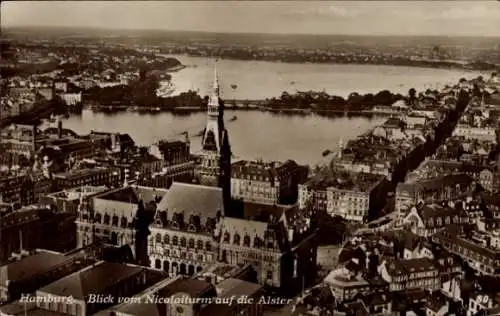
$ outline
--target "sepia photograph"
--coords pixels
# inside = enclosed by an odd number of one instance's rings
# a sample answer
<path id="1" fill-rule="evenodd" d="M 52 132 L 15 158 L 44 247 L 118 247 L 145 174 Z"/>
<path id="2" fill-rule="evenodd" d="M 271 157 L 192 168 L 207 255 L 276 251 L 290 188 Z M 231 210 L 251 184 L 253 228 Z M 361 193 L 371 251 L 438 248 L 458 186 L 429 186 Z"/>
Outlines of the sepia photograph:
<path id="1" fill-rule="evenodd" d="M 43 1 L 2 1 L 0 16 L 0 316 L 498 316 L 500 308 L 500 1 Z"/>

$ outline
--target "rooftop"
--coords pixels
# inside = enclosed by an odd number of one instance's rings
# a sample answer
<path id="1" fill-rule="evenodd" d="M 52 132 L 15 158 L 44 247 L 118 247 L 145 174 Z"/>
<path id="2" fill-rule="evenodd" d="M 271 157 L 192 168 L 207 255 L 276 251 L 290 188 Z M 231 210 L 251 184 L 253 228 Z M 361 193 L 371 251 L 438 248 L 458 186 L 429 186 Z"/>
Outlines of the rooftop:
<path id="1" fill-rule="evenodd" d="M 330 188 L 340 190 L 345 190 L 363 192 L 368 192 L 381 181 L 386 177 L 382 175 L 367 173 L 362 173 L 339 172 L 331 175 L 320 175 L 310 179 L 304 184 L 308 187 L 312 189 L 317 188 L 321 189 L 325 189 Z"/>
<path id="2" fill-rule="evenodd" d="M 97 198 L 105 200 L 121 202 L 134 204 L 138 204 L 141 200 L 145 203 L 147 203 L 163 198 L 168 191 L 167 189 L 139 186 L 134 185 L 117 189 L 97 196 Z"/>
<path id="3" fill-rule="evenodd" d="M 18 281 L 29 278 L 34 275 L 47 271 L 70 259 L 68 257 L 62 254 L 45 250 L 41 250 L 34 254 L 23 258 L 21 260 L 6 264 L 0 267 L 0 283 L 5 285 L 5 281 Z"/>
<path id="4" fill-rule="evenodd" d="M 288 160 L 284 162 L 270 161 L 266 161 L 258 160 L 256 161 L 242 160 L 236 162 L 232 164 L 232 177 L 238 178 L 244 176 L 255 176 L 260 177 L 256 180 L 265 181 L 273 181 L 281 176 L 281 175 L 298 167 L 297 163 L 292 160 Z"/>
<path id="5" fill-rule="evenodd" d="M 109 168 L 101 167 L 97 167 L 95 168 L 89 168 L 72 170 L 67 172 L 57 173 L 53 175 L 55 176 L 53 177 L 62 179 L 67 178 L 71 179 L 72 178 L 76 178 L 83 177 L 89 175 L 96 174 L 104 172 L 111 171 Z"/>
<path id="6" fill-rule="evenodd" d="M 199 216 L 202 223 L 205 223 L 207 218 L 216 218 L 217 213 L 219 210 L 223 216 L 224 212 L 224 208 L 221 188 L 177 182 L 173 182 L 170 188 L 157 207 L 159 211 L 167 211 L 167 220 L 171 221 L 174 215 L 174 212 L 184 212 L 184 218 L 189 219 L 191 215 L 195 216 Z"/>
<path id="7" fill-rule="evenodd" d="M 119 282 L 139 273 L 145 269 L 142 267 L 110 262 L 101 262 L 65 277 L 42 288 L 38 291 L 58 296 L 72 296 L 76 299 L 85 300 L 89 294 L 101 294 L 109 287 Z"/>
<path id="8" fill-rule="evenodd" d="M 433 271 L 438 269 L 431 260 L 427 258 L 419 258 L 417 259 L 399 260 L 395 260 L 387 264 L 387 268 L 388 272 L 392 275 L 408 275 L 412 273 L 417 273 L 427 271 Z"/>

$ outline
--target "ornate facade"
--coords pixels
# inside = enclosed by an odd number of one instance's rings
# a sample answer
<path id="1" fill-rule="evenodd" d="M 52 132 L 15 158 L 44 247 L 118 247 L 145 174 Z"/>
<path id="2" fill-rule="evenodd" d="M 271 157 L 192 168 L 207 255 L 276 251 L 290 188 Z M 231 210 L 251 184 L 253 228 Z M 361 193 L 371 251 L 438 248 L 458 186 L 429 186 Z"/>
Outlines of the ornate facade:
<path id="1" fill-rule="evenodd" d="M 223 188 L 224 202 L 226 203 L 230 202 L 231 194 L 230 186 L 231 182 L 231 151 L 229 142 L 228 133 L 224 125 L 224 108 L 219 96 L 219 86 L 216 68 L 214 74 L 214 81 L 211 96 L 209 97 L 206 127 L 205 127 L 202 138 L 202 149 L 200 153 L 201 162 L 196 171 L 197 176 L 200 184 L 208 186 L 217 186 Z"/>
<path id="2" fill-rule="evenodd" d="M 282 162 L 246 161 L 242 160 L 232 164 L 231 181 L 231 192 L 232 198 L 246 201 L 273 204 L 292 204 L 296 202 L 298 194 L 298 183 L 307 178 L 308 170 L 307 166 L 299 166 L 294 160 L 289 160 Z"/>
<path id="3" fill-rule="evenodd" d="M 278 217 L 272 217 L 267 221 L 248 220 L 224 216 L 223 192 L 220 188 L 175 182 L 158 206 L 148 243 L 150 262 L 152 268 L 166 271 L 172 275 L 180 274 L 192 275 L 218 262 L 222 262 L 234 266 L 251 265 L 260 284 L 266 284 L 274 287 L 295 290 L 308 283 L 313 277 L 316 262 L 317 240 L 309 219 L 296 209 L 285 211 Z"/>
<path id="4" fill-rule="evenodd" d="M 219 229 L 224 210 L 222 189 L 215 187 L 204 186 L 174 182 L 163 200 L 159 205 L 154 221 L 150 229 L 151 233 L 148 243 L 148 250 L 151 267 L 159 270 L 163 270 L 173 275 L 179 274 L 192 275 L 206 268 L 218 260 L 218 243 Z"/>
<path id="5" fill-rule="evenodd" d="M 137 262 L 143 264 L 148 264 L 147 252 L 147 237 L 149 233 L 148 228 L 152 218 L 156 211 L 157 204 L 161 201 L 167 190 L 147 187 L 135 186 L 133 187 L 126 187 L 109 191 L 95 196 L 90 200 L 86 200 L 82 198 L 78 213 L 78 217 L 76 221 L 77 227 L 77 246 L 82 247 L 93 243 L 100 240 L 103 240 L 115 246 L 124 246 L 129 245 L 134 256 Z"/>

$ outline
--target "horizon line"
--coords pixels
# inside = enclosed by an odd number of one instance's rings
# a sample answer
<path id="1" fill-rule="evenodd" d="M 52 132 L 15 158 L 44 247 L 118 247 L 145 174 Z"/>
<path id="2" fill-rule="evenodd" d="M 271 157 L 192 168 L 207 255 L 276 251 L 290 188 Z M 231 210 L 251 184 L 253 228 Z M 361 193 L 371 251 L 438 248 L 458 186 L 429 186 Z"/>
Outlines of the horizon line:
<path id="1" fill-rule="evenodd" d="M 124 28 L 104 27 L 82 26 L 54 26 L 46 25 L 42 26 L 38 25 L 16 25 L 12 26 L 2 26 L 2 34 L 9 30 L 18 29 L 34 29 L 34 31 L 43 31 L 43 29 L 56 29 L 64 31 L 81 30 L 117 31 L 118 32 L 123 31 L 142 32 L 189 33 L 216 34 L 243 35 L 252 35 L 287 36 L 331 36 L 368 37 L 438 37 L 461 38 L 500 38 L 500 35 L 468 35 L 426 34 L 410 34 L 406 35 L 402 34 L 358 34 L 336 33 L 293 33 L 271 32 L 267 33 L 255 32 L 249 32 L 215 31 L 191 30 L 158 29 L 154 28 L 141 29 L 139 28 Z"/>

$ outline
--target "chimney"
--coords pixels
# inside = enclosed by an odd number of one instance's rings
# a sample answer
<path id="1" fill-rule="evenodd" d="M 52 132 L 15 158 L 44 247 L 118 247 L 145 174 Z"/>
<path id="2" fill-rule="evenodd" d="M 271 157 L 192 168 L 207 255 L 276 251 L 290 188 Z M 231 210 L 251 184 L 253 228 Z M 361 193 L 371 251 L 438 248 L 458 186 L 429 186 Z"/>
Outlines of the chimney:
<path id="1" fill-rule="evenodd" d="M 62 138 L 62 132 L 63 134 L 62 127 L 62 122 L 59 118 L 58 123 L 58 138 Z"/>

